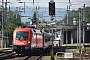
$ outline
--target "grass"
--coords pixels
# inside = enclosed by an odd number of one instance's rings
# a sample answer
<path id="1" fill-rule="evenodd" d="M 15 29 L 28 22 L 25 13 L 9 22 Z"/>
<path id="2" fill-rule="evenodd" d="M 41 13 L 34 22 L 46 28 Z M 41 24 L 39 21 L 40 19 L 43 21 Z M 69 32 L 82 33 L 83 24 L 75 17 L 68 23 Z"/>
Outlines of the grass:
<path id="1" fill-rule="evenodd" d="M 77 44 L 64 44 L 61 46 L 77 46 Z M 83 46 L 83 44 L 80 45 Z"/>
<path id="2" fill-rule="evenodd" d="M 82 51 L 87 50 L 85 51 L 90 51 L 90 47 L 86 47 L 85 49 L 85 47 L 81 49 Z"/>
<path id="3" fill-rule="evenodd" d="M 81 44 L 82 48 L 81 49 L 83 52 L 86 48 L 86 50 L 86 51 L 90 51 L 90 47 L 85 47 L 87 48 L 84 47 L 83 44 Z M 45 56 L 44 55 L 43 60 L 50 60 L 51 56 Z M 68 45 L 64 44 L 61 46 L 77 46 L 77 44 L 66 44 Z M 77 54 L 79 51 L 79 49 L 76 49 Z M 56 60 L 56 56 L 55 54 L 54 59 Z M 63 59 L 58 59 L 61 60 Z"/>
<path id="4" fill-rule="evenodd" d="M 44 55 L 43 60 L 50 60 L 50 56 L 45 56 Z"/>
<path id="5" fill-rule="evenodd" d="M 81 51 L 86 51 L 84 50 L 89 51 L 90 51 L 90 47 L 84 47 L 82 43 L 81 44 L 81 48 L 82 46 Z M 64 44 L 61 46 L 77 46 L 77 44 Z M 85 43 L 85 45 L 90 45 L 90 44 Z M 79 49 L 76 49 L 77 52 L 79 52 Z"/>
<path id="6" fill-rule="evenodd" d="M 44 55 L 43 60 L 50 60 L 51 58 L 51 56 L 45 56 Z M 56 60 L 56 56 L 54 56 L 54 59 Z"/>
<path id="7" fill-rule="evenodd" d="M 0 50 L 6 50 L 11 48 L 0 48 Z"/>

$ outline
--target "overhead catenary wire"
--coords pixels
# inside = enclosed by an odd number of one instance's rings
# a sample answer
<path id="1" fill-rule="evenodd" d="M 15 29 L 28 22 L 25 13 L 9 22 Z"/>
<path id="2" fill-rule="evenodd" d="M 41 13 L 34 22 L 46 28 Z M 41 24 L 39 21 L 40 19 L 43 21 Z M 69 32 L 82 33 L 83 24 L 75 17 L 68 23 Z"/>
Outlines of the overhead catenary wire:
<path id="1" fill-rule="evenodd" d="M 70 1 L 71 3 L 71 5 L 82 5 L 83 2 L 86 3 L 90 4 L 89 3 L 88 1 L 80 1 L 76 0 L 72 2 L 72 0 Z M 35 0 L 34 4 L 36 5 L 36 4 L 39 5 L 37 4 L 41 3 L 44 4 L 42 3 L 47 3 L 48 5 L 48 2 L 42 2 L 40 1 L 36 2 Z M 28 4 L 33 4 L 33 3 L 34 2 L 29 0 L 28 2 L 24 1 L 21 2 L 25 2 L 26 4 L 30 3 Z M 68 4 L 68 2 L 55 2 L 56 4 L 60 3 L 61 4 Z M 10 3 L 16 4 L 19 2 L 17 1 L 16 2 L 12 2 Z M 28 6 L 29 6 L 30 5 L 28 5 Z"/>

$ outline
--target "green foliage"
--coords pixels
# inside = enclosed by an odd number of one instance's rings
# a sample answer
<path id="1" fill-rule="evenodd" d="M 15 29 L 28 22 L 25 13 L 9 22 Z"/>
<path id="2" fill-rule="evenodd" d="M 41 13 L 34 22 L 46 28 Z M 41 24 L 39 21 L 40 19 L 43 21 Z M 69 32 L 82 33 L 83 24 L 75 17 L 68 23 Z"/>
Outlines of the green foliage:
<path id="1" fill-rule="evenodd" d="M 8 33 L 8 34 L 12 34 L 13 31 L 16 27 L 16 25 L 10 22 L 7 22 L 6 25 L 5 31 L 4 29 L 5 34 Z"/>
<path id="2" fill-rule="evenodd" d="M 40 30 L 42 30 L 43 29 L 42 25 L 39 25 L 36 27 Z"/>
<path id="3" fill-rule="evenodd" d="M 62 19 L 61 21 L 57 21 L 57 23 L 55 24 L 60 25 L 62 24 Z"/>
<path id="4" fill-rule="evenodd" d="M 68 16 L 68 24 L 70 25 L 74 24 L 73 23 L 74 17 L 78 23 L 79 17 L 79 10 L 71 10 L 73 11 L 69 11 Z M 84 18 L 85 16 L 85 21 L 83 21 L 83 11 L 84 8 L 81 9 L 82 13 L 81 11 L 81 22 L 90 23 L 90 7 L 86 7 L 85 9 L 85 13 L 84 14 L 85 14 Z M 61 21 L 64 21 L 65 25 L 67 22 L 67 16 Z"/>
<path id="5" fill-rule="evenodd" d="M 77 9 L 77 11 L 75 10 L 71 10 L 73 11 L 69 11 L 68 14 L 68 24 L 70 25 L 74 24 L 73 23 L 74 18 L 76 18 L 77 21 L 79 16 L 78 14 L 79 14 Z M 63 20 L 66 25 L 67 23 L 67 14 Z"/>
<path id="6" fill-rule="evenodd" d="M 34 12 L 32 19 L 31 19 L 33 24 L 36 23 L 36 12 Z"/>
<path id="7" fill-rule="evenodd" d="M 20 26 L 24 25 L 25 24 L 21 22 L 21 18 L 19 12 L 15 11 L 9 11 L 8 14 L 7 18 L 7 22 L 5 24 L 4 30 L 4 34 L 5 36 L 7 32 L 9 35 L 9 36 L 12 35 L 13 32 L 15 28 L 19 27 Z"/>
<path id="8" fill-rule="evenodd" d="M 45 32 L 49 33 L 49 27 L 46 25 L 44 28 Z"/>
<path id="9" fill-rule="evenodd" d="M 86 18 L 85 23 L 90 23 L 90 7 L 86 7 L 85 12 L 86 10 L 85 15 L 85 20 Z"/>

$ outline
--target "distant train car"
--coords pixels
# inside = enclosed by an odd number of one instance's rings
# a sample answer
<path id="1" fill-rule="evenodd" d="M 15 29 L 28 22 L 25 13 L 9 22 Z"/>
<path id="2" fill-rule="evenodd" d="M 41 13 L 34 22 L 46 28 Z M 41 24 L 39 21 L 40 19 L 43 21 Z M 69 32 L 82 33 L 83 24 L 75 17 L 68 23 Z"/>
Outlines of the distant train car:
<path id="1" fill-rule="evenodd" d="M 47 33 L 43 32 L 39 30 L 35 30 L 33 33 L 31 41 L 32 41 L 31 46 L 31 48 L 46 48 L 50 46 L 50 41 L 51 35 Z"/>
<path id="2" fill-rule="evenodd" d="M 30 28 L 16 28 L 13 33 L 13 39 L 12 43 L 13 47 L 12 47 L 14 51 L 18 52 L 19 51 L 24 51 L 29 50 L 29 51 L 33 49 L 44 49 L 49 47 L 50 46 L 51 46 L 50 42 L 50 38 L 53 36 L 48 33 L 43 32 L 40 30 L 34 29 L 36 30 L 34 30 Z"/>

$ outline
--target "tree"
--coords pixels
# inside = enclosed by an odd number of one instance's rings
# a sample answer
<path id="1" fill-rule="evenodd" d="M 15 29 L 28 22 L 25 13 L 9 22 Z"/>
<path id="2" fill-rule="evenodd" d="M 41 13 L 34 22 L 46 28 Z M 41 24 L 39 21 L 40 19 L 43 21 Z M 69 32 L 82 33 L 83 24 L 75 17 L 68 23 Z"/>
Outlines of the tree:
<path id="1" fill-rule="evenodd" d="M 8 11 L 7 22 L 5 24 L 4 30 L 4 34 L 5 36 L 7 32 L 9 34 L 7 35 L 12 35 L 13 32 L 15 28 L 19 27 L 25 24 L 21 22 L 21 18 L 19 12 L 15 11 Z"/>
<path id="2" fill-rule="evenodd" d="M 36 23 L 37 23 L 37 19 L 36 12 L 34 12 L 32 19 L 31 19 L 33 24 Z"/>
<path id="3" fill-rule="evenodd" d="M 85 13 L 85 20 L 86 18 L 85 23 L 90 23 L 90 7 L 86 7 L 85 11 L 86 15 Z"/>

